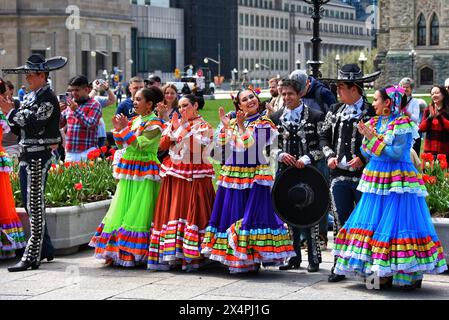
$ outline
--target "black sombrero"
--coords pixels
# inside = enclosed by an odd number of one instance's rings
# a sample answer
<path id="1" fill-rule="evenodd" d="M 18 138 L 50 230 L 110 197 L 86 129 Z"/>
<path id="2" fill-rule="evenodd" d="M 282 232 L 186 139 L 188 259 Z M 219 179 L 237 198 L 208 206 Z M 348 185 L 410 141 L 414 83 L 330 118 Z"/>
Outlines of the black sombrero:
<path id="1" fill-rule="evenodd" d="M 1 69 L 6 74 L 23 74 L 43 72 L 48 72 L 60 69 L 66 65 L 67 61 L 66 57 L 59 56 L 46 59 L 40 54 L 34 54 L 29 57 L 25 63 L 25 65 L 14 68 Z"/>
<path id="2" fill-rule="evenodd" d="M 319 80 L 334 82 L 350 82 L 365 83 L 369 83 L 375 81 L 380 75 L 382 71 L 378 71 L 371 74 L 365 75 L 357 64 L 345 64 L 338 72 L 338 79 L 332 78 L 324 78 Z"/>
<path id="3" fill-rule="evenodd" d="M 310 165 L 302 169 L 291 167 L 285 170 L 277 177 L 272 190 L 272 201 L 276 214 L 287 224 L 302 228 L 316 225 L 327 214 L 330 204 L 329 187 L 327 181 L 320 171 Z"/>

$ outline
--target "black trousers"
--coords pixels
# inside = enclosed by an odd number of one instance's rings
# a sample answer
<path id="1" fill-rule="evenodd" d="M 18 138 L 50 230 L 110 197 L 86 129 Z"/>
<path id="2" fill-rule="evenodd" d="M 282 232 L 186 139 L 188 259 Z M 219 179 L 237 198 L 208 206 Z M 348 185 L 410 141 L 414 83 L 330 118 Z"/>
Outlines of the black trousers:
<path id="1" fill-rule="evenodd" d="M 44 195 L 48 172 L 51 166 L 51 161 L 52 155 L 50 151 L 45 151 L 29 155 L 25 154 L 21 159 L 19 172 L 20 178 L 21 193 L 25 209 L 30 218 L 30 227 L 31 235 L 21 261 L 32 261 L 36 260 L 39 262 L 41 258 L 49 257 L 54 255 L 54 248 L 47 230 L 45 214 L 45 202 Z"/>
<path id="2" fill-rule="evenodd" d="M 308 228 L 304 228 L 290 227 L 293 235 L 293 245 L 296 255 L 295 257 L 290 257 L 289 263 L 295 264 L 302 262 L 301 247 L 301 235 L 302 233 L 307 241 L 308 251 L 308 260 L 309 264 L 318 264 L 322 262 L 321 250 L 319 244 L 319 239 L 318 237 L 319 233 L 319 229 L 318 225 Z"/>

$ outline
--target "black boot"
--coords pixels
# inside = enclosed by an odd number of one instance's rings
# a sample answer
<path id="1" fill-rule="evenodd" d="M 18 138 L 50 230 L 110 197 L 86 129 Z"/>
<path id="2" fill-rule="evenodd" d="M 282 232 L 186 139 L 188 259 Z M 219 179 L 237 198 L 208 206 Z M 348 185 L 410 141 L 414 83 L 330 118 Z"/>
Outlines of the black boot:
<path id="1" fill-rule="evenodd" d="M 298 269 L 300 268 L 301 261 L 293 259 L 290 259 L 288 263 L 288 264 L 280 266 L 279 269 L 279 270 L 283 270 Z"/>
<path id="2" fill-rule="evenodd" d="M 328 282 L 339 282 L 345 279 L 346 277 L 343 275 L 338 275 L 334 273 L 331 273 L 328 278 Z"/>
<path id="3" fill-rule="evenodd" d="M 32 261 L 28 260 L 26 261 L 21 261 L 17 263 L 17 264 L 13 266 L 8 268 L 8 271 L 11 272 L 18 272 L 25 271 L 30 268 L 33 270 L 38 269 L 39 267 L 39 263 L 36 261 Z"/>
<path id="4" fill-rule="evenodd" d="M 318 272 L 319 270 L 319 264 L 315 263 L 309 263 L 307 270 L 310 273 Z"/>

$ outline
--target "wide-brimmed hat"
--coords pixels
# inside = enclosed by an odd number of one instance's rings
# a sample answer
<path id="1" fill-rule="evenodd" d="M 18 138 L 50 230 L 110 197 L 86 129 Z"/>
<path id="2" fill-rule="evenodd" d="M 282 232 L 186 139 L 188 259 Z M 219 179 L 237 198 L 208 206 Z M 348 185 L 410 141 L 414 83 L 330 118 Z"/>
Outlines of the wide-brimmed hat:
<path id="1" fill-rule="evenodd" d="M 48 72 L 60 69 L 66 65 L 67 61 L 66 57 L 59 56 L 46 59 L 40 54 L 32 54 L 27 60 L 24 65 L 14 68 L 7 68 L 1 70 L 6 74 L 22 74 L 44 72 Z"/>
<path id="2" fill-rule="evenodd" d="M 342 67 L 338 72 L 338 79 L 332 78 L 324 78 L 319 80 L 335 82 L 350 82 L 365 83 L 369 83 L 375 81 L 380 75 L 382 71 L 378 71 L 371 74 L 364 75 L 360 67 L 356 64 L 347 64 L 342 66 Z"/>
<path id="3" fill-rule="evenodd" d="M 327 181 L 320 171 L 310 165 L 302 169 L 298 169 L 294 167 L 290 167 L 282 172 L 277 178 L 272 189 L 272 201 L 276 214 L 287 224 L 302 228 L 316 225 L 327 214 L 330 204 L 329 187 Z"/>

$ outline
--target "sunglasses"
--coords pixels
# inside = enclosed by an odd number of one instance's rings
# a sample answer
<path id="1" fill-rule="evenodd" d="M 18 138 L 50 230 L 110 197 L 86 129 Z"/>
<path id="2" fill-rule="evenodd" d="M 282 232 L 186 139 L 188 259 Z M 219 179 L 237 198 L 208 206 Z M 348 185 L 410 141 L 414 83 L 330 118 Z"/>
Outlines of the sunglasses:
<path id="1" fill-rule="evenodd" d="M 255 95 L 253 94 L 251 94 L 246 97 L 241 99 L 241 102 L 246 102 L 251 99 L 255 98 Z"/>

